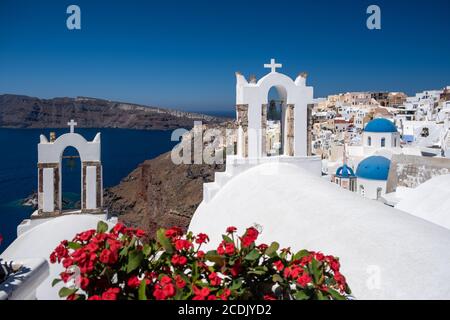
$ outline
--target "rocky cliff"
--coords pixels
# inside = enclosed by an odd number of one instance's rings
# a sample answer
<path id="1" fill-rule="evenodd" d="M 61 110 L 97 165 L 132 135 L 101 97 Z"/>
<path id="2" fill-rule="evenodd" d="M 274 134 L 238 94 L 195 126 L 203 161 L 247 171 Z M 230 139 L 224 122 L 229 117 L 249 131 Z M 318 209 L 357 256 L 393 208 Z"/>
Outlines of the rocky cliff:
<path id="1" fill-rule="evenodd" d="M 6 94 L 0 96 L 0 127 L 13 128 L 65 128 L 69 119 L 76 119 L 78 127 L 91 128 L 117 128 L 159 130 L 167 130 L 179 128 L 192 128 L 194 121 L 201 121 L 205 123 L 221 123 L 225 119 L 206 115 L 132 104 L 84 97 L 72 98 L 64 98 L 42 99 L 32 97 Z"/>
<path id="2" fill-rule="evenodd" d="M 119 219 L 128 225 L 143 228 L 152 236 L 159 227 L 180 226 L 186 230 L 197 207 L 202 200 L 203 188 L 203 183 L 213 181 L 215 171 L 224 171 L 224 165 L 175 165 L 171 160 L 170 151 L 154 159 L 146 161 L 122 180 L 120 184 L 105 191 L 104 202 L 110 213 L 119 214 Z"/>

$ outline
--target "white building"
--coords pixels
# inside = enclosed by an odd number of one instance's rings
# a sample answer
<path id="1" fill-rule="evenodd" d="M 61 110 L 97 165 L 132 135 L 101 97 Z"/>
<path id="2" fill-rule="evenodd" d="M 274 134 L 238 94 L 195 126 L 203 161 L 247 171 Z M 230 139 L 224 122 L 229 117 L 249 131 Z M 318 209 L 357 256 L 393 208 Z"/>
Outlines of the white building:
<path id="1" fill-rule="evenodd" d="M 194 232 L 205 232 L 211 236 L 211 245 L 222 241 L 221 235 L 227 226 L 237 226 L 242 232 L 246 227 L 257 225 L 262 231 L 260 241 L 265 242 L 278 241 L 282 247 L 290 247 L 294 250 L 306 249 L 324 252 L 339 256 L 343 272 L 346 276 L 355 297 L 359 299 L 450 299 L 450 292 L 448 267 L 450 263 L 450 231 L 432 223 L 380 203 L 363 198 L 354 193 L 346 191 L 320 177 L 320 160 L 315 157 L 282 156 L 269 158 L 262 155 L 248 158 L 244 150 L 236 156 L 227 156 L 226 171 L 215 174 L 215 181 L 204 185 L 204 199 L 194 214 L 189 229 Z M 361 172 L 366 178 L 378 170 L 379 163 L 374 162 L 375 167 L 361 168 Z M 272 76 L 272 85 L 283 85 L 283 77 Z M 370 277 L 374 269 L 379 276 L 375 285 L 371 285 Z M 396 132 L 388 131 L 393 136 L 385 142 L 392 146 L 397 136 Z M 241 101 L 241 93 L 238 88 L 238 108 Z M 428 263 L 415 263 L 419 253 L 420 260 Z M 373 139 L 381 144 L 382 139 Z"/>

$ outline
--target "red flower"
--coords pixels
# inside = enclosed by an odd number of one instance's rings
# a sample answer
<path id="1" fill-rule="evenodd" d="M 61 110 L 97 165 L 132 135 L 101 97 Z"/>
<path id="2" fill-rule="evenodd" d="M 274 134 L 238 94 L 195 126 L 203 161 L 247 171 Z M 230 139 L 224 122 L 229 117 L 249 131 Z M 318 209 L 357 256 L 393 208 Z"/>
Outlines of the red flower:
<path id="1" fill-rule="evenodd" d="M 166 237 L 174 239 L 172 238 L 174 238 L 178 236 L 182 235 L 182 231 L 181 228 L 177 227 L 173 227 L 169 229 L 165 232 Z"/>
<path id="2" fill-rule="evenodd" d="M 312 255 L 308 255 L 308 256 L 303 257 L 300 262 L 301 265 L 305 265 L 310 263 L 312 260 Z"/>
<path id="3" fill-rule="evenodd" d="M 174 285 L 171 283 L 170 283 L 163 286 L 162 290 L 167 299 L 174 296 L 176 292 Z"/>
<path id="4" fill-rule="evenodd" d="M 231 234 L 237 231 L 237 228 L 233 226 L 231 226 L 226 229 L 226 233 Z"/>
<path id="5" fill-rule="evenodd" d="M 325 257 L 322 253 L 316 253 L 315 255 L 315 259 L 318 261 L 323 261 Z"/>
<path id="6" fill-rule="evenodd" d="M 205 252 L 204 252 L 200 250 L 197 252 L 197 258 L 201 259 L 205 256 Z"/>
<path id="7" fill-rule="evenodd" d="M 344 276 L 339 272 L 335 272 L 334 275 L 334 277 L 337 283 L 342 287 L 344 287 L 346 284 L 346 280 Z"/>
<path id="8" fill-rule="evenodd" d="M 127 284 L 128 286 L 132 288 L 137 288 L 139 287 L 141 282 L 138 278 L 137 276 L 132 276 L 128 279 Z"/>
<path id="9" fill-rule="evenodd" d="M 236 261 L 230 271 L 231 275 L 234 277 L 238 276 L 240 274 L 241 270 L 241 265 L 240 261 Z"/>
<path id="10" fill-rule="evenodd" d="M 165 300 L 165 295 L 163 291 L 162 291 L 160 287 L 156 287 L 154 291 L 153 292 L 153 296 L 154 296 L 156 300 Z"/>
<path id="11" fill-rule="evenodd" d="M 172 283 L 172 279 L 171 278 L 167 276 L 163 276 L 160 281 L 161 283 L 161 284 L 165 285 L 167 284 Z"/>
<path id="12" fill-rule="evenodd" d="M 70 278 L 71 278 L 72 274 L 67 272 L 63 272 L 61 273 L 60 274 L 60 278 L 64 281 L 62 282 L 67 283 Z"/>
<path id="13" fill-rule="evenodd" d="M 86 231 L 79 234 L 75 237 L 75 240 L 79 240 L 85 242 L 90 240 L 95 233 L 96 231 L 92 229 L 87 231 Z"/>
<path id="14" fill-rule="evenodd" d="M 207 243 L 209 241 L 209 237 L 207 235 L 203 233 L 199 233 L 197 236 L 196 240 L 194 241 L 198 244 L 200 244 Z"/>
<path id="15" fill-rule="evenodd" d="M 276 298 L 271 295 L 264 295 L 263 299 L 266 300 L 278 300 Z"/>
<path id="16" fill-rule="evenodd" d="M 268 249 L 268 245 L 266 244 L 261 244 L 257 246 L 258 249 L 263 252 Z"/>
<path id="17" fill-rule="evenodd" d="M 102 300 L 117 300 L 117 297 L 120 292 L 120 289 L 118 288 L 110 288 L 102 294 Z"/>
<path id="18" fill-rule="evenodd" d="M 62 262 L 64 268 L 68 268 L 73 265 L 73 259 L 71 258 L 65 258 Z"/>
<path id="19" fill-rule="evenodd" d="M 208 300 L 217 300 L 217 297 L 213 295 L 209 295 L 207 299 Z"/>
<path id="20" fill-rule="evenodd" d="M 113 233 L 117 234 L 122 233 L 124 232 L 125 228 L 125 227 L 122 223 L 118 223 L 114 226 L 113 231 Z"/>
<path id="21" fill-rule="evenodd" d="M 85 246 L 84 249 L 87 251 L 92 252 L 96 252 L 99 248 L 99 247 L 95 242 L 91 242 Z"/>
<path id="22" fill-rule="evenodd" d="M 213 286 L 219 286 L 221 282 L 221 278 L 216 275 L 218 274 L 214 272 L 212 273 L 208 276 L 209 281 L 210 279 L 210 284 Z"/>
<path id="23" fill-rule="evenodd" d="M 335 273 L 339 271 L 340 269 L 340 265 L 339 261 L 338 261 L 334 259 L 333 260 L 332 262 L 331 260 L 330 267 Z"/>
<path id="24" fill-rule="evenodd" d="M 140 229 L 136 229 L 136 232 L 135 233 L 137 237 L 141 237 L 145 236 L 146 233 L 144 233 L 146 232 Z"/>
<path id="25" fill-rule="evenodd" d="M 192 247 L 192 243 L 190 241 L 182 239 L 179 239 L 175 241 L 175 248 L 179 251 L 183 250 L 183 249 L 187 250 L 191 248 Z"/>
<path id="26" fill-rule="evenodd" d="M 80 277 L 79 280 L 79 285 L 82 290 L 86 290 L 88 286 L 90 281 L 89 280 L 88 278 L 84 277 Z"/>
<path id="27" fill-rule="evenodd" d="M 175 279 L 176 286 L 181 289 L 185 287 L 186 286 L 186 282 L 184 281 L 180 275 L 177 275 Z"/>
<path id="28" fill-rule="evenodd" d="M 286 267 L 283 272 L 283 276 L 286 278 L 290 278 L 289 277 L 291 274 L 291 269 L 288 267 Z"/>
<path id="29" fill-rule="evenodd" d="M 201 289 L 195 286 L 193 286 L 193 290 L 195 295 L 193 299 L 194 300 L 205 300 L 208 295 L 210 294 L 210 290 L 206 287 L 204 287 Z"/>
<path id="30" fill-rule="evenodd" d="M 235 247 L 233 243 L 226 243 L 225 246 L 225 253 L 229 255 L 230 255 L 234 254 L 235 250 Z"/>
<path id="31" fill-rule="evenodd" d="M 223 300 L 227 300 L 228 298 L 231 294 L 231 290 L 227 288 L 225 288 L 222 293 L 219 297 Z"/>
<path id="32" fill-rule="evenodd" d="M 101 300 L 101 297 L 98 295 L 94 295 L 90 297 L 86 300 Z"/>
<path id="33" fill-rule="evenodd" d="M 187 258 L 185 256 L 181 256 L 176 254 L 172 257 L 171 261 L 173 265 L 178 266 L 184 266 L 187 262 Z"/>
<path id="34" fill-rule="evenodd" d="M 248 247 L 253 244 L 256 240 L 259 234 L 259 233 L 255 228 L 251 227 L 252 228 L 248 228 L 245 234 L 241 239 L 242 246 L 244 247 Z"/>
<path id="35" fill-rule="evenodd" d="M 303 274 L 303 275 L 297 278 L 297 282 L 301 287 L 305 287 L 306 285 L 312 281 L 311 277 L 306 273 Z"/>
<path id="36" fill-rule="evenodd" d="M 107 249 L 105 249 L 101 252 L 100 257 L 100 261 L 105 264 L 114 264 L 118 259 L 118 255 L 117 253 Z"/>
<path id="37" fill-rule="evenodd" d="M 284 265 L 282 261 L 280 260 L 277 261 L 273 263 L 273 264 L 275 268 L 279 271 L 282 271 L 284 269 Z"/>
<path id="38" fill-rule="evenodd" d="M 225 254 L 225 250 L 223 244 L 221 244 L 217 249 L 217 253 L 220 255 L 224 255 Z"/>

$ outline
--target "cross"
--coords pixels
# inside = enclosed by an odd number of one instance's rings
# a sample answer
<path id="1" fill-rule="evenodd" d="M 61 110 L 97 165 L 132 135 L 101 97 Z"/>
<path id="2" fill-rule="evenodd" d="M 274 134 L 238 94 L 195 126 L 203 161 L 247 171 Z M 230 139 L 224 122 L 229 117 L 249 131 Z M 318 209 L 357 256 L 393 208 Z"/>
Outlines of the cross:
<path id="1" fill-rule="evenodd" d="M 71 121 L 66 124 L 69 126 L 70 126 L 70 133 L 74 133 L 74 127 L 78 125 L 77 124 L 73 119 L 71 120 L 69 120 Z"/>
<path id="2" fill-rule="evenodd" d="M 276 64 L 275 59 L 272 58 L 270 64 L 264 64 L 264 68 L 270 68 L 271 70 L 271 72 L 276 72 L 277 67 L 278 68 L 281 68 L 282 66 L 282 64 L 277 63 Z"/>

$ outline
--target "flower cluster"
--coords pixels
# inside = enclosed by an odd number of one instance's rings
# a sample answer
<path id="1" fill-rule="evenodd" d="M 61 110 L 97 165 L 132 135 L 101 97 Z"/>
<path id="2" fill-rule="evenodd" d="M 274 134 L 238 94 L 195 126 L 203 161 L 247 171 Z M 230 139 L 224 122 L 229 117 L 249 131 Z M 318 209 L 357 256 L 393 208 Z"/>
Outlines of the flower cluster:
<path id="1" fill-rule="evenodd" d="M 279 245 L 275 242 L 270 245 L 256 244 L 259 234 L 258 230 L 252 227 L 247 229 L 242 236 L 236 236 L 237 228 L 228 227 L 216 250 L 202 251 L 202 246 L 209 242 L 209 236 L 203 233 L 195 235 L 191 232 L 184 234 L 180 228 L 175 227 L 167 230 L 161 229 L 157 232 L 155 240 L 145 241 L 143 230 L 128 228 L 119 223 L 107 233 L 107 224 L 100 222 L 96 230 L 89 230 L 79 234 L 71 241 L 62 241 L 51 254 L 50 259 L 52 263 L 61 263 L 65 269 L 53 283 L 63 282 L 64 286 L 60 290 L 60 296 L 72 300 L 77 299 L 100 300 L 134 299 L 177 300 L 208 300 L 317 299 L 346 299 L 351 292 L 344 277 L 340 272 L 339 260 L 335 257 L 305 250 L 292 254 L 290 249 L 279 249 Z"/>

